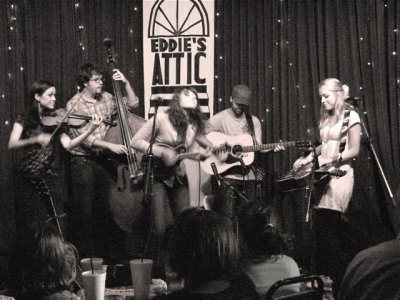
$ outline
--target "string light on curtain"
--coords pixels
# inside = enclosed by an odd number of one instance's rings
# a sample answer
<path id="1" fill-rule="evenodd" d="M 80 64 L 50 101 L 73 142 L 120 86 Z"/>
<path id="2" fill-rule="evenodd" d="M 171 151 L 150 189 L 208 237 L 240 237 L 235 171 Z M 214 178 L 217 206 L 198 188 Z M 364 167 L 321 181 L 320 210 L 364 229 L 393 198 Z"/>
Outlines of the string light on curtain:
<path id="1" fill-rule="evenodd" d="M 76 20 L 81 20 L 80 25 L 78 25 L 79 41 L 79 46 L 81 50 L 81 51 L 85 51 L 84 40 L 85 32 L 85 28 L 83 24 L 82 26 L 82 18 L 80 18 L 81 12 L 80 14 L 80 10 L 81 6 L 79 2 L 76 2 L 75 5 Z"/>
<path id="2" fill-rule="evenodd" d="M 13 29 L 15 29 L 15 25 L 17 20 L 16 16 L 17 6 L 16 4 L 10 4 L 7 14 L 8 16 L 8 27 L 10 32 L 11 33 L 7 35 L 7 43 L 6 41 L 7 49 L 8 51 L 12 51 L 14 48 L 11 41 L 15 40 L 14 35 L 17 32 Z M 13 74 L 10 72 L 7 73 L 7 78 L 10 80 L 14 79 L 13 78 Z M 2 92 L 1 96 L 2 100 L 6 100 L 6 93 Z M 9 121 L 5 119 L 4 123 L 5 127 L 9 125 Z M 21 65 L 21 71 L 23 71 L 23 67 Z"/>

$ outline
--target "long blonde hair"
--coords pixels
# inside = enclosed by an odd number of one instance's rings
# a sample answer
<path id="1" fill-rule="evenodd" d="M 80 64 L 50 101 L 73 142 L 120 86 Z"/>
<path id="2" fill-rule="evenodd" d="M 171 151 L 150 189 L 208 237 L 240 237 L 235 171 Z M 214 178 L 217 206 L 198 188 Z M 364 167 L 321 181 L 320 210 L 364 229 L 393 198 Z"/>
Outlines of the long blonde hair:
<path id="1" fill-rule="evenodd" d="M 335 93 L 336 97 L 336 102 L 332 113 L 325 109 L 323 105 L 321 105 L 320 114 L 320 119 L 319 128 L 322 128 L 328 120 L 333 113 L 333 117 L 335 120 L 335 124 L 339 121 L 342 114 L 345 108 L 345 101 L 349 96 L 349 87 L 345 84 L 341 83 L 338 79 L 334 78 L 327 78 L 320 82 L 318 89 L 325 88 Z"/>

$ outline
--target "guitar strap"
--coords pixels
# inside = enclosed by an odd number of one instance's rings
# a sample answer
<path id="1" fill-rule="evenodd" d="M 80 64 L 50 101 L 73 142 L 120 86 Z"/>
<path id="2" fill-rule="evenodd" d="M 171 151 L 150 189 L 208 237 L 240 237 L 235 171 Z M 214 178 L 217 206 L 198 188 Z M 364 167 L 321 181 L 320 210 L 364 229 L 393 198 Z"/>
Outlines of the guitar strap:
<path id="1" fill-rule="evenodd" d="M 344 117 L 341 130 L 340 137 L 340 141 L 346 135 L 349 129 L 350 114 L 351 110 L 345 110 L 344 115 Z M 342 142 L 344 143 L 340 143 L 339 149 L 339 153 L 343 152 L 346 144 L 346 142 Z"/>

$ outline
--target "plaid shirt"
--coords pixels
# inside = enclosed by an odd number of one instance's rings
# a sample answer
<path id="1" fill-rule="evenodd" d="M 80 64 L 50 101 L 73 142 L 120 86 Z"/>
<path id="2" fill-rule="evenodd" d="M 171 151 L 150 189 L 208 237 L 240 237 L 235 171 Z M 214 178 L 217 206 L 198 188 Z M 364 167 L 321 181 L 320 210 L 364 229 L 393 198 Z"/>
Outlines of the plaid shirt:
<path id="1" fill-rule="evenodd" d="M 95 113 L 104 119 L 106 118 L 110 118 L 116 109 L 116 103 L 113 97 L 110 93 L 103 92 L 100 99 L 97 100 L 87 99 L 83 97 L 79 98 L 80 94 L 79 93 L 73 96 L 73 98 L 68 101 L 66 106 L 67 112 L 78 100 L 78 102 L 74 107 L 71 113 L 75 113 L 91 115 Z M 77 155 L 89 155 L 97 153 L 96 150 L 92 149 L 93 142 L 97 139 L 104 140 L 106 134 L 109 128 L 109 126 L 102 122 L 80 145 L 70 150 L 70 153 Z M 70 127 L 69 132 L 71 139 L 75 138 L 87 130 L 89 123 L 81 128 L 74 128 Z"/>

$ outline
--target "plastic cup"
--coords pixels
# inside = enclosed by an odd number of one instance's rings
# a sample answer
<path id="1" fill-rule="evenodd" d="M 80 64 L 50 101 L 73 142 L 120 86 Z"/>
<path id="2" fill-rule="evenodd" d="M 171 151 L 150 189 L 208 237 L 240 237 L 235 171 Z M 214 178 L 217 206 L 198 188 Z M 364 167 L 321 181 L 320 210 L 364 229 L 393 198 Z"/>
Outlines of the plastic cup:
<path id="1" fill-rule="evenodd" d="M 106 273 L 105 271 L 101 270 L 95 270 L 94 272 L 90 271 L 86 271 L 82 273 L 83 284 L 85 296 L 85 300 L 104 300 L 105 289 Z"/>
<path id="2" fill-rule="evenodd" d="M 130 261 L 130 266 L 133 286 L 134 292 L 135 300 L 148 300 L 150 296 L 150 292 L 151 274 L 153 261 L 150 259 L 136 259 Z"/>
<path id="3" fill-rule="evenodd" d="M 91 271 L 91 259 L 92 259 L 93 266 L 93 270 L 103 270 L 103 260 L 102 258 L 84 258 L 80 260 L 81 268 L 83 272 L 86 271 Z"/>

